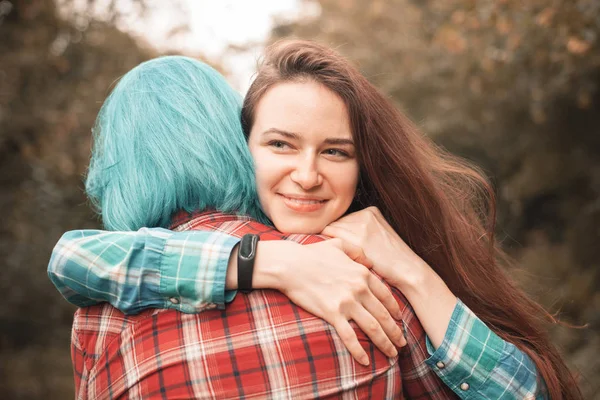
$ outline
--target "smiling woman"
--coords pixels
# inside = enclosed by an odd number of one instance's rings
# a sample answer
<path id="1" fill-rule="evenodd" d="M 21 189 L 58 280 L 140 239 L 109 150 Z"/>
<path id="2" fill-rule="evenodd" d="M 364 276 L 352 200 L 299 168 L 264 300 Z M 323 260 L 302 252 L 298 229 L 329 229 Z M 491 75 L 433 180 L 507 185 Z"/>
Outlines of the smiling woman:
<path id="1" fill-rule="evenodd" d="M 251 145 L 255 135 L 271 128 L 268 124 L 288 124 L 273 114 L 257 128 L 265 102 L 294 121 L 291 131 L 298 137 L 295 142 L 279 142 L 294 155 L 305 154 L 306 159 L 295 159 L 296 165 L 282 170 L 275 180 L 257 188 L 271 208 L 268 213 L 276 227 L 290 229 L 299 212 L 288 206 L 292 200 L 278 200 L 277 195 L 286 194 L 285 190 L 292 187 L 295 193 L 309 198 L 310 189 L 320 194 L 319 172 L 326 170 L 322 147 L 326 138 L 347 133 L 348 123 L 355 149 L 353 163 L 359 166 L 359 172 L 343 178 L 356 186 L 352 207 L 361 210 L 328 224 L 322 233 L 359 246 L 372 261 L 376 272 L 406 296 L 428 334 L 431 356 L 428 363 L 456 393 L 485 398 L 532 398 L 549 394 L 551 398 L 580 398 L 579 389 L 563 360 L 549 339 L 544 324 L 555 319 L 515 285 L 500 264 L 507 258 L 494 240 L 495 197 L 491 186 L 477 168 L 437 147 L 352 65 L 334 50 L 310 41 L 283 40 L 271 46 L 246 96 L 242 110 L 242 125 Z M 311 151 L 301 150 L 308 138 L 315 138 L 318 124 L 308 118 L 317 116 L 329 122 L 331 131 L 323 132 Z M 332 106 L 331 115 L 321 108 L 323 98 L 335 104 L 341 101 L 345 106 Z M 305 175 L 306 188 L 293 179 L 296 167 Z M 450 359 L 449 354 L 465 355 L 460 362 Z M 255 164 L 259 170 L 264 159 L 255 156 Z M 294 115 L 288 111 L 288 107 L 303 110 Z M 490 375 L 484 364 L 495 365 Z M 452 338 L 457 331 L 456 337 L 471 336 L 469 340 Z M 337 215 L 337 207 L 332 207 L 331 217 Z M 344 190 L 337 193 L 343 203 Z M 465 362 L 461 368 L 447 368 Z M 470 342 L 462 346 L 457 341 Z"/>
<path id="2" fill-rule="evenodd" d="M 279 231 L 295 233 L 320 233 L 330 222 L 338 219 L 347 211 L 353 200 L 358 182 L 359 168 L 355 152 L 347 109 L 341 98 L 325 86 L 313 81 L 283 83 L 276 85 L 266 92 L 257 105 L 257 116 L 249 137 L 249 147 L 255 162 L 257 190 L 263 210 Z"/>

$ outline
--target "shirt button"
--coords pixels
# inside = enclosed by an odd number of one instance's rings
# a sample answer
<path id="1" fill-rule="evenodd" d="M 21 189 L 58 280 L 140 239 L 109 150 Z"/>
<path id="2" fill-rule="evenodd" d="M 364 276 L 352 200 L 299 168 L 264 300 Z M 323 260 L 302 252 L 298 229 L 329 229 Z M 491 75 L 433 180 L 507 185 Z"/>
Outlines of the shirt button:
<path id="1" fill-rule="evenodd" d="M 172 297 L 168 300 L 173 304 L 178 304 L 180 303 L 179 299 L 175 297 Z"/>
<path id="2" fill-rule="evenodd" d="M 463 382 L 460 386 L 460 389 L 464 391 L 467 391 L 470 387 L 470 386 L 467 382 Z"/>
<path id="3" fill-rule="evenodd" d="M 436 366 L 440 369 L 444 369 L 445 367 L 445 366 L 444 362 L 440 361 L 439 360 L 436 364 Z"/>

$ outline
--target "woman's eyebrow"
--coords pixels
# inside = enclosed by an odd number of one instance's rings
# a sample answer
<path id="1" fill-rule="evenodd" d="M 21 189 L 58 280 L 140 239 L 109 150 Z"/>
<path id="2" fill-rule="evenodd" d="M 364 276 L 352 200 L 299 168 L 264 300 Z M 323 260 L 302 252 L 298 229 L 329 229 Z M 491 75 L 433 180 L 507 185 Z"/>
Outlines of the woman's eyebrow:
<path id="1" fill-rule="evenodd" d="M 296 133 L 286 131 L 275 128 L 270 128 L 263 132 L 263 135 L 270 134 L 272 133 L 279 134 L 288 138 L 298 140 L 300 139 L 300 136 Z"/>
<path id="2" fill-rule="evenodd" d="M 263 132 L 264 135 L 269 134 L 279 134 L 288 138 L 296 140 L 300 140 L 300 135 L 296 133 L 283 130 L 275 128 L 270 128 Z M 331 145 L 347 145 L 354 146 L 354 142 L 352 139 L 342 138 L 328 138 L 324 140 L 324 143 Z"/>
<path id="3" fill-rule="evenodd" d="M 329 138 L 324 141 L 326 144 L 337 145 L 349 145 L 354 146 L 354 143 L 352 139 L 338 138 Z"/>

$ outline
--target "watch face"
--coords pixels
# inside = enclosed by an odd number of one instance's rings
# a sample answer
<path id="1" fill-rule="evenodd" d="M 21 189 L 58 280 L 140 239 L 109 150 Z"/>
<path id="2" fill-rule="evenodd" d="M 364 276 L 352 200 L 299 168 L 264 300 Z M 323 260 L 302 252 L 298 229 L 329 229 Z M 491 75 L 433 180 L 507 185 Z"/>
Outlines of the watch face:
<path id="1" fill-rule="evenodd" d="M 247 259 L 253 257 L 255 253 L 256 246 L 259 238 L 257 235 L 245 235 L 242 239 L 240 246 L 239 253 L 240 257 Z"/>

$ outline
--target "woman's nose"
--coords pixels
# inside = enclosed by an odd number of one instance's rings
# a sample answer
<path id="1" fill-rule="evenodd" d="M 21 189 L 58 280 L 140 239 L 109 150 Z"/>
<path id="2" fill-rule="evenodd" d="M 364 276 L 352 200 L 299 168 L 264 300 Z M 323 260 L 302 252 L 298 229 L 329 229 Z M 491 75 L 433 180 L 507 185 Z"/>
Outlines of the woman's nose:
<path id="1" fill-rule="evenodd" d="M 305 190 L 311 189 L 322 184 L 323 179 L 321 174 L 318 169 L 315 158 L 308 158 L 300 160 L 293 170 L 290 176 L 292 180 L 300 186 Z"/>

